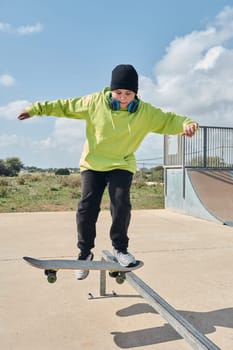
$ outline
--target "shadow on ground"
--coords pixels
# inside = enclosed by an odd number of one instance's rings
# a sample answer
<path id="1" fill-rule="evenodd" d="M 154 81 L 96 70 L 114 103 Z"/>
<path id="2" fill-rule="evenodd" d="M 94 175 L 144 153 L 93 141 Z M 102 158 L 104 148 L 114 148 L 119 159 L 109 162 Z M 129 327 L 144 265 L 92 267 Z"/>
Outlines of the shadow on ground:
<path id="1" fill-rule="evenodd" d="M 127 332 L 113 332 L 110 334 L 114 335 L 114 341 L 119 348 L 128 348 L 139 347 L 167 342 L 182 339 L 180 335 L 167 323 L 163 325 L 165 326 L 138 330 Z M 233 328 L 233 308 L 220 309 L 220 310 L 205 312 L 197 312 L 180 310 L 179 313 L 198 330 L 203 334 L 215 333 L 217 326 Z M 116 312 L 118 317 L 127 317 L 140 314 L 157 313 L 151 306 L 144 303 L 139 303 Z"/>

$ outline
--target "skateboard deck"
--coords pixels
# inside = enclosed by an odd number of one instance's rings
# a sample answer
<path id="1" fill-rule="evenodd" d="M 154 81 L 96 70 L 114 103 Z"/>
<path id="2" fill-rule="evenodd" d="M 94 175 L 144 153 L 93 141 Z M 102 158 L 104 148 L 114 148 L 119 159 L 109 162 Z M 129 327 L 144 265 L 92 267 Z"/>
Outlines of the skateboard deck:
<path id="1" fill-rule="evenodd" d="M 54 259 L 37 259 L 30 257 L 23 257 L 24 260 L 32 266 L 38 268 L 44 270 L 49 282 L 52 283 L 56 281 L 56 272 L 59 270 L 79 270 L 77 269 L 86 270 L 92 270 L 109 271 L 110 276 L 116 278 L 119 284 L 120 278 L 117 279 L 118 276 L 124 277 L 124 273 L 132 271 L 137 269 L 143 266 L 143 262 L 138 260 L 135 262 L 137 263 L 132 266 L 125 267 L 116 262 L 98 261 L 78 260 Z"/>

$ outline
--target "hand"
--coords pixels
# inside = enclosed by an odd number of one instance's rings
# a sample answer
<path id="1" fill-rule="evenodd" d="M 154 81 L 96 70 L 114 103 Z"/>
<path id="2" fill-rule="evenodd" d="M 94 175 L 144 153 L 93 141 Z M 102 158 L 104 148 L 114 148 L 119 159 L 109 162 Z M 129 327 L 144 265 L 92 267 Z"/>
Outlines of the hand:
<path id="1" fill-rule="evenodd" d="M 191 137 L 195 134 L 199 127 L 200 126 L 196 123 L 193 123 L 189 124 L 185 124 L 183 128 L 183 133 L 180 135 L 184 135 L 186 136 Z"/>
<path id="2" fill-rule="evenodd" d="M 17 118 L 20 120 L 22 120 L 30 118 L 30 117 L 29 113 L 25 110 L 23 110 L 18 116 Z"/>

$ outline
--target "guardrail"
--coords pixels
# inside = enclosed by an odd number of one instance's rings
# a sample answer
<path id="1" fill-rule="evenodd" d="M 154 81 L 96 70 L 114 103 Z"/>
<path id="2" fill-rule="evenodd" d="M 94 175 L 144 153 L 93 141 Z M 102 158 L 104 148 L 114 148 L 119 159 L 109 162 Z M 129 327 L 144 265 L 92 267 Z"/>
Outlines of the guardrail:
<path id="1" fill-rule="evenodd" d="M 164 167 L 170 167 L 177 166 L 181 167 L 204 168 L 233 168 L 233 127 L 222 127 L 200 126 L 198 132 L 191 138 L 178 135 L 174 136 L 170 135 L 164 135 Z"/>
<path id="2" fill-rule="evenodd" d="M 220 350 L 220 348 L 218 347 L 205 336 L 196 329 L 185 319 L 170 305 L 161 297 L 147 285 L 137 276 L 132 272 L 127 272 L 125 275 L 126 281 L 147 301 L 149 305 L 155 309 L 181 336 L 185 340 L 196 350 Z M 101 271 L 100 276 L 100 295 L 105 297 L 106 293 L 106 271 Z M 102 260 L 114 262 L 115 260 L 114 256 L 109 252 L 104 250 L 102 253 Z"/>

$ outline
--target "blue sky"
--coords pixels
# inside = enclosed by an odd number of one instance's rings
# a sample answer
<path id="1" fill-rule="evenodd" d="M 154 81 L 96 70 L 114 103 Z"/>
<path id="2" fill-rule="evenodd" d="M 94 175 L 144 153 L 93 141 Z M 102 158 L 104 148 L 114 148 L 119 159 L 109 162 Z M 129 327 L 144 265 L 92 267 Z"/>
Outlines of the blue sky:
<path id="1" fill-rule="evenodd" d="M 112 69 L 119 63 L 132 63 L 139 73 L 139 93 L 141 98 L 159 107 L 192 117 L 202 125 L 232 126 L 233 88 L 232 70 L 233 62 L 233 0 L 198 0 L 194 1 L 180 0 L 109 1 L 104 0 L 92 1 L 68 0 L 64 1 L 44 0 L 37 1 L 21 0 L 0 0 L 0 41 L 1 45 L 0 68 L 0 159 L 16 156 L 26 165 L 45 168 L 50 167 L 77 167 L 85 136 L 85 126 L 83 121 L 70 120 L 57 118 L 35 118 L 21 122 L 16 119 L 17 114 L 31 102 L 80 96 L 101 90 L 109 84 Z M 153 159 L 150 166 L 162 163 L 162 136 L 149 135 L 136 153 L 139 165 L 143 164 L 143 159 Z"/>

